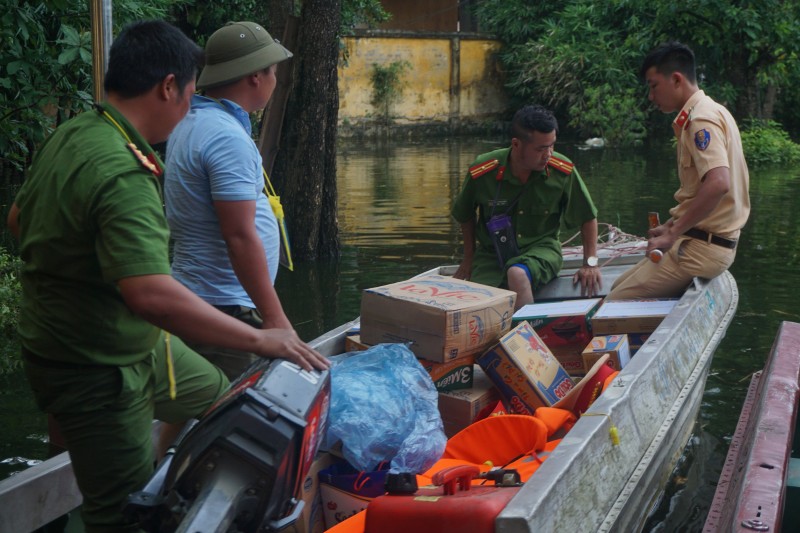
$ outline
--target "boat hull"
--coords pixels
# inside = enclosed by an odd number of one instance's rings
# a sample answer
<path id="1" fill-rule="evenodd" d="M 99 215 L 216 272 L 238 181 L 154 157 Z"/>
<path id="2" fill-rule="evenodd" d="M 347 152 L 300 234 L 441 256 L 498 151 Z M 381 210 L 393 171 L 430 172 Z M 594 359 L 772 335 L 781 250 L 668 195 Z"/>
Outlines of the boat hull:
<path id="1" fill-rule="evenodd" d="M 738 290 L 732 276 L 726 272 L 712 280 L 695 282 L 613 383 L 582 417 L 554 452 L 498 517 L 497 532 L 570 531 L 640 531 L 653 505 L 657 500 L 688 439 L 699 408 L 712 356 L 732 320 L 738 301 Z M 616 446 L 610 435 L 611 426 L 617 427 L 620 443 Z"/>
<path id="2" fill-rule="evenodd" d="M 800 400 L 800 324 L 793 322 L 782 322 L 765 367 L 753 375 L 741 412 L 703 531 L 707 533 L 738 531 L 798 531 L 797 493 L 798 481 L 796 470 L 800 464 L 797 451 L 797 419 Z"/>

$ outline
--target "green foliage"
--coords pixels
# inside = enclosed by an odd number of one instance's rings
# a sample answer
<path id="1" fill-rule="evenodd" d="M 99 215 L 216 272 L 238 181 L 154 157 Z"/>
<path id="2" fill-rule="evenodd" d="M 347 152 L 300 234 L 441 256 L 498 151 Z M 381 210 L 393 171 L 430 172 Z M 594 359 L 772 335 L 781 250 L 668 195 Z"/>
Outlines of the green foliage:
<path id="1" fill-rule="evenodd" d="M 204 46 L 207 39 L 210 35 L 230 21 L 252 21 L 268 26 L 268 2 L 264 0 L 229 0 L 225 2 L 209 2 L 198 0 L 182 0 L 174 3 L 170 10 L 171 21 L 179 27 L 191 38 L 201 46 Z"/>
<path id="2" fill-rule="evenodd" d="M 617 90 L 607 84 L 597 87 L 590 87 L 585 90 L 584 108 L 570 108 L 568 114 L 571 118 L 569 125 L 584 133 L 588 137 L 602 137 L 608 146 L 633 146 L 640 145 L 648 133 L 645 128 L 646 113 L 641 109 L 639 101 L 641 97 L 639 93 L 630 89 L 623 89 Z"/>
<path id="3" fill-rule="evenodd" d="M 800 3 L 775 0 L 753 0 L 733 3 L 726 0 L 687 0 L 683 2 L 653 2 L 649 0 L 569 0 L 558 3 L 531 2 L 527 0 L 484 0 L 476 4 L 476 13 L 483 30 L 496 34 L 505 44 L 501 55 L 509 91 L 516 106 L 526 103 L 539 103 L 550 106 L 567 123 L 586 136 L 602 135 L 612 143 L 627 142 L 648 129 L 657 130 L 662 120 L 646 99 L 646 92 L 637 76 L 640 64 L 647 52 L 660 42 L 675 39 L 690 45 L 696 53 L 701 88 L 732 110 L 736 116 L 770 117 L 773 108 L 800 124 L 800 117 L 793 100 L 786 99 L 799 93 L 793 88 L 800 86 L 800 64 L 796 44 L 800 39 Z M 785 102 L 775 101 L 776 95 L 783 97 Z"/>
<path id="4" fill-rule="evenodd" d="M 346 32 L 357 27 L 363 27 L 372 28 L 390 19 L 391 15 L 384 10 L 379 0 L 343 0 L 341 11 L 341 31 Z"/>
<path id="5" fill-rule="evenodd" d="M 507 41 L 501 59 L 508 69 L 507 86 L 519 104 L 536 102 L 549 106 L 566 119 L 567 123 L 585 136 L 603 136 L 609 144 L 633 143 L 644 135 L 646 115 L 643 111 L 641 87 L 636 77 L 637 63 L 647 45 L 647 37 L 640 32 L 640 19 L 627 12 L 615 2 L 595 2 L 576 0 L 563 4 L 560 11 L 552 11 L 550 5 L 537 7 L 523 0 L 504 1 L 488 0 L 478 6 L 479 20 Z M 526 12 L 523 25 L 519 19 L 520 12 Z"/>
<path id="6" fill-rule="evenodd" d="M 402 75 L 413 67 L 408 61 L 396 61 L 385 66 L 374 63 L 372 67 L 371 77 L 370 77 L 373 88 L 371 103 L 377 110 L 378 108 L 384 120 L 388 121 L 390 114 L 390 108 L 391 104 L 398 100 L 402 94 L 403 90 L 407 83 L 402 80 Z"/>
<path id="7" fill-rule="evenodd" d="M 83 0 L 47 0 L 37 3 L 0 0 L 0 43 L 0 163 L 0 167 L 10 167 L 20 172 L 29 164 L 31 156 L 36 147 L 54 127 L 76 113 L 88 108 L 92 101 L 92 75 L 91 28 L 87 2 Z M 170 0 L 155 0 L 145 3 L 134 0 L 123 0 L 114 4 L 114 20 L 116 29 L 134 19 L 162 17 Z"/>
<path id="8" fill-rule="evenodd" d="M 21 261 L 0 249 L 0 344 L 0 375 L 10 372 L 20 367 L 21 363 L 18 351 L 17 328 L 19 321 L 19 313 L 21 290 L 19 279 L 19 273 L 21 266 Z"/>
<path id="9" fill-rule="evenodd" d="M 793 142 L 782 128 L 780 124 L 774 121 L 752 120 L 747 120 L 743 125 L 741 133 L 743 148 L 748 164 L 754 166 L 776 164 L 796 163 L 800 161 L 800 145 Z"/>

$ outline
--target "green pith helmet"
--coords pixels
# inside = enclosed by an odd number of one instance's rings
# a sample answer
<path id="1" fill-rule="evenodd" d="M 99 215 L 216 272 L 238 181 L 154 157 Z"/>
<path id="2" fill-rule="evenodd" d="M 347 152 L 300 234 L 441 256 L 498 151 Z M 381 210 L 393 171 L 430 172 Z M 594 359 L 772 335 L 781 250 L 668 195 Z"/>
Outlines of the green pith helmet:
<path id="1" fill-rule="evenodd" d="M 229 83 L 291 57 L 293 54 L 285 48 L 262 27 L 252 22 L 229 22 L 210 36 L 205 47 L 205 59 L 206 63 L 196 84 L 198 89 L 205 89 Z"/>

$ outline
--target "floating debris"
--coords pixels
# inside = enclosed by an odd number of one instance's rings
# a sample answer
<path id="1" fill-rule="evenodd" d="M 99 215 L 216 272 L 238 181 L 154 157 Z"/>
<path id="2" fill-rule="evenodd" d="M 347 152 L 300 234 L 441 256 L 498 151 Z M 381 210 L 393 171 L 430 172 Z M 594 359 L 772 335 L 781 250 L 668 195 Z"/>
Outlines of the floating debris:
<path id="1" fill-rule="evenodd" d="M 33 459 L 29 459 L 22 457 L 13 457 L 0 460 L 0 464 L 11 465 L 24 465 L 30 467 L 35 466 L 41 463 L 41 460 Z"/>

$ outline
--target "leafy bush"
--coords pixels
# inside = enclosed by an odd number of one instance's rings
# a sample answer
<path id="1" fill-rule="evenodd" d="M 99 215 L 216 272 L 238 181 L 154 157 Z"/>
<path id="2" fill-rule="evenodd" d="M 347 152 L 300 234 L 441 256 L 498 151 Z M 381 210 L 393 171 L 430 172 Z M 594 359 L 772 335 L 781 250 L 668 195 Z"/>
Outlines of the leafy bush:
<path id="1" fill-rule="evenodd" d="M 21 287 L 19 281 L 19 273 L 22 263 L 19 259 L 10 255 L 1 249 L 0 252 L 0 375 L 10 372 L 20 367 L 19 346 L 17 336 L 17 328 L 19 321 L 19 316 L 21 292 Z"/>
<path id="2" fill-rule="evenodd" d="M 800 145 L 793 142 L 778 122 L 751 119 L 744 122 L 741 133 L 744 152 L 749 165 L 754 166 L 769 164 L 795 163 L 800 161 Z"/>
<path id="3" fill-rule="evenodd" d="M 87 2 L 83 0 L 46 0 L 39 2 L 19 2 L 15 0 L 0 0 L 0 102 L 0 167 L 13 168 L 20 172 L 30 163 L 31 155 L 41 141 L 59 124 L 78 112 L 88 109 L 93 100 L 92 83 L 91 26 Z M 144 3 L 134 0 L 124 0 L 114 3 L 114 33 L 130 21 L 151 18 L 163 18 L 167 7 L 175 0 L 154 0 Z"/>

